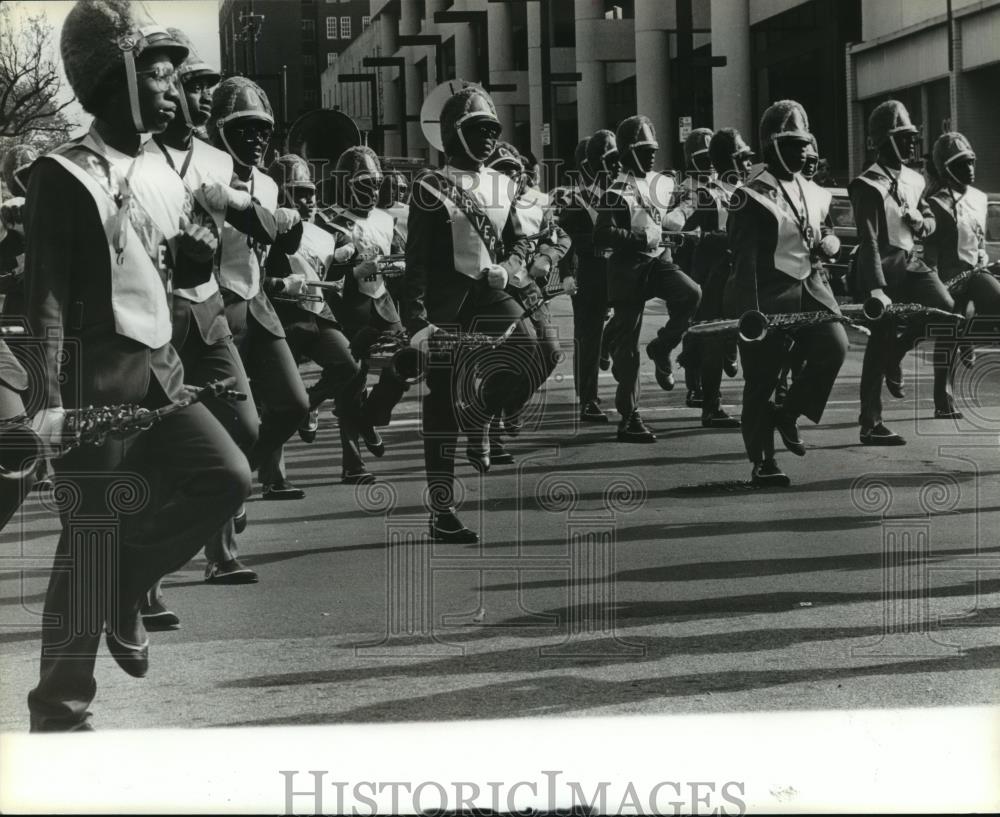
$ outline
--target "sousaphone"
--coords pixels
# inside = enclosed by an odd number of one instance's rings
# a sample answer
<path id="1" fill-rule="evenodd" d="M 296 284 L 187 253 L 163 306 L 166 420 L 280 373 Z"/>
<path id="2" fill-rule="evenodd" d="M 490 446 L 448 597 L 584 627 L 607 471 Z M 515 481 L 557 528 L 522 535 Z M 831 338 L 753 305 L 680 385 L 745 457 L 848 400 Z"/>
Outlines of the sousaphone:
<path id="1" fill-rule="evenodd" d="M 308 162 L 317 186 L 317 200 L 321 207 L 333 204 L 334 188 L 331 177 L 337 161 L 343 152 L 349 148 L 365 144 L 360 130 L 354 120 L 342 111 L 329 109 L 317 109 L 302 115 L 290 127 L 287 139 L 287 151 L 300 156 Z"/>

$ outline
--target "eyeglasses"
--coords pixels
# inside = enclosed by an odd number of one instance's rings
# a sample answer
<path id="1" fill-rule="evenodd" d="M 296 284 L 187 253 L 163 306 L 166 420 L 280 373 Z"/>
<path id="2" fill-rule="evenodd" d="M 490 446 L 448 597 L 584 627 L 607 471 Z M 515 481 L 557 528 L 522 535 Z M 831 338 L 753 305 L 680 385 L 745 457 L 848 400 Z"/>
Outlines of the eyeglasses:
<path id="1" fill-rule="evenodd" d="M 175 86 L 177 79 L 177 72 L 175 67 L 171 65 L 158 64 L 154 68 L 135 72 L 137 76 L 146 76 L 151 77 L 155 86 L 161 91 L 166 91 Z"/>

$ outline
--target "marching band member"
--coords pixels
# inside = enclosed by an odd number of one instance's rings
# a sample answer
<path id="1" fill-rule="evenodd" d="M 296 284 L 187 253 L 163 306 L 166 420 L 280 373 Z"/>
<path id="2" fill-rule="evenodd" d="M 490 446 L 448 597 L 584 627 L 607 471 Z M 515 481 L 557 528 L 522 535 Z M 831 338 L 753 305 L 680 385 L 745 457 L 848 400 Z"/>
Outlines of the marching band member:
<path id="1" fill-rule="evenodd" d="M 516 184 L 506 176 L 483 166 L 495 147 L 501 128 L 492 99 L 479 88 L 466 88 L 448 99 L 440 113 L 441 131 L 448 161 L 443 168 L 423 174 L 414 186 L 411 201 L 406 258 L 406 292 L 402 303 L 404 322 L 411 335 L 411 344 L 418 349 L 432 348 L 438 327 L 451 327 L 499 336 L 515 323 L 514 335 L 497 349 L 484 353 L 460 348 L 454 358 L 429 364 L 422 420 L 430 512 L 430 534 L 433 540 L 475 544 L 479 536 L 461 523 L 454 509 L 454 453 L 460 428 L 469 435 L 473 463 L 480 471 L 489 468 L 487 429 L 490 418 L 500 414 L 515 415 L 536 390 L 525 361 L 534 357 L 534 327 L 522 318 L 521 305 L 505 290 L 512 276 L 523 267 L 530 251 L 529 242 L 517 236 L 511 212 L 517 193 Z M 477 389 L 472 383 L 479 374 L 483 380 Z"/>
<path id="2" fill-rule="evenodd" d="M 162 28 L 141 23 L 128 0 L 79 0 L 66 18 L 61 35 L 61 51 L 68 80 L 81 105 L 96 118 L 88 133 L 38 160 L 31 174 L 25 215 L 27 312 L 34 335 L 46 338 L 47 381 L 39 397 L 44 408 L 34 420 L 41 438 L 58 447 L 66 407 L 132 403 L 155 409 L 183 398 L 183 368 L 171 343 L 170 288 L 194 286 L 210 277 L 216 241 L 206 228 L 184 223 L 187 193 L 178 175 L 151 162 L 139 146 L 141 133 L 162 131 L 178 112 L 174 70 L 188 52 Z M 77 448 L 56 462 L 56 485 L 72 483 L 78 504 L 66 512 L 45 602 L 40 681 L 28 696 L 32 731 L 89 730 L 88 708 L 95 695 L 94 664 L 102 628 L 112 656 L 128 674 L 141 678 L 148 670 L 148 639 L 139 612 L 140 598 L 158 578 L 182 566 L 237 509 L 250 490 L 246 458 L 205 406 L 193 403 L 133 439 Z M 150 494 L 141 510 L 122 516 L 112 553 L 97 553 L 103 533 L 80 530 L 81 515 L 107 515 L 109 499 L 124 472 L 139 475 Z M 100 573 L 109 564 L 116 565 L 113 576 Z"/>
<path id="3" fill-rule="evenodd" d="M 727 221 L 734 263 L 725 294 L 726 310 L 734 318 L 751 309 L 771 314 L 811 311 L 841 312 L 829 286 L 813 265 L 813 256 L 820 239 L 819 200 L 798 176 L 805 159 L 810 135 L 807 114 L 797 102 L 786 100 L 772 104 L 762 115 L 759 137 L 765 163 L 764 171 L 734 191 Z M 769 332 L 761 342 L 739 342 L 745 380 L 743 400 L 742 429 L 746 451 L 753 465 L 751 482 L 762 487 L 789 485 L 789 480 L 774 460 L 774 430 L 778 431 L 787 449 L 801 457 L 806 450 L 796 424 L 802 414 L 818 424 L 848 348 L 847 334 L 840 323 L 821 323 L 796 330 L 795 339 L 805 363 L 780 409 L 770 401 L 785 357 L 785 338 L 781 332 Z"/>
<path id="4" fill-rule="evenodd" d="M 169 34 L 188 49 L 189 55 L 177 70 L 180 109 L 163 132 L 154 135 L 144 146 L 152 161 L 163 163 L 178 176 L 192 196 L 187 220 L 203 224 L 218 237 L 227 223 L 242 231 L 269 240 L 273 235 L 273 216 L 255 203 L 245 209 L 232 205 L 229 185 L 233 171 L 233 160 L 228 154 L 195 137 L 194 130 L 204 126 L 211 113 L 211 91 L 220 81 L 220 74 L 200 58 L 185 35 L 177 29 L 168 29 Z M 173 344 L 183 363 L 187 383 L 197 386 L 232 376 L 236 390 L 250 394 L 248 378 L 232 336 L 216 274 L 196 287 L 175 289 L 172 301 Z M 216 584 L 240 584 L 257 582 L 259 576 L 237 558 L 236 531 L 245 525 L 246 513 L 242 507 L 235 519 L 228 520 L 206 546 L 206 582 Z M 260 420 L 253 400 L 232 402 L 210 397 L 204 403 L 249 458 L 257 440 Z M 150 590 L 142 611 L 147 629 L 175 628 L 179 622 L 176 614 L 166 608 L 160 584 Z"/>
<path id="5" fill-rule="evenodd" d="M 529 317 L 534 327 L 537 340 L 536 356 L 531 363 L 534 381 L 540 387 L 556 369 L 560 358 L 558 340 L 542 290 L 553 270 L 557 268 L 571 246 L 571 238 L 555 222 L 548 197 L 533 184 L 533 179 L 516 148 L 505 142 L 500 142 L 487 162 L 488 167 L 503 173 L 517 183 L 517 198 L 513 210 L 514 229 L 522 236 L 531 236 L 531 250 L 525 267 L 515 273 L 507 288 L 525 309 L 533 310 Z M 501 418 L 495 415 L 490 424 L 490 459 L 492 464 L 510 464 L 514 462 L 513 456 L 505 449 L 501 439 Z M 514 437 L 520 433 L 520 417 L 505 416 L 502 428 Z"/>
<path id="6" fill-rule="evenodd" d="M 295 206 L 302 221 L 302 240 L 294 253 L 287 254 L 274 246 L 268 256 L 266 285 L 276 300 L 275 307 L 285 329 L 289 346 L 296 359 L 310 359 L 322 368 L 320 378 L 307 390 L 311 416 L 326 399 L 334 399 L 334 414 L 338 417 L 342 444 L 342 484 L 355 484 L 375 481 L 362 461 L 357 442 L 360 427 L 368 425 L 362 416 L 364 373 L 350 351 L 350 345 L 327 304 L 322 301 L 309 301 L 300 297 L 309 293 L 308 283 L 326 280 L 329 268 L 348 254 L 338 252 L 336 235 L 312 223 L 316 204 L 315 187 L 308 164 L 298 156 L 286 155 L 275 160 L 267 172 L 279 187 L 281 207 Z M 282 470 L 280 449 L 274 453 L 273 469 Z"/>
<path id="7" fill-rule="evenodd" d="M 923 196 L 925 184 L 923 176 L 905 165 L 913 158 L 920 137 L 905 107 L 897 100 L 889 100 L 874 108 L 868 123 L 869 139 L 877 154 L 875 162 L 850 184 L 849 189 L 859 240 L 856 258 L 857 278 L 861 292 L 878 298 L 889 306 L 894 300 L 952 311 L 954 302 L 935 271 L 914 254 L 915 243 L 934 233 L 935 219 Z M 903 445 L 905 440 L 882 423 L 882 380 L 897 399 L 905 396 L 901 361 L 925 329 L 925 322 L 909 321 L 898 338 L 896 320 L 885 319 L 871 329 L 864 357 L 860 387 L 860 442 L 865 445 Z"/>
<path id="8" fill-rule="evenodd" d="M 686 231 L 701 231 L 701 237 L 693 249 L 691 260 L 691 274 L 702 288 L 702 299 L 696 317 L 699 321 L 723 318 L 723 301 L 725 285 L 730 273 L 730 251 L 727 230 L 730 204 L 735 191 L 746 180 L 751 166 L 752 152 L 737 130 L 724 127 L 713 134 L 709 142 L 709 158 L 717 174 L 698 189 L 696 207 L 682 228 Z M 693 361 L 701 365 L 697 377 L 701 387 L 702 405 L 701 424 L 707 428 L 739 428 L 740 420 L 723 411 L 721 400 L 721 385 L 723 372 L 733 378 L 737 373 L 737 349 L 735 340 L 706 337 L 699 339 Z"/>
<path id="9" fill-rule="evenodd" d="M 640 115 L 628 118 L 618 125 L 616 136 L 623 171 L 601 199 L 595 232 L 595 245 L 612 250 L 608 268 L 608 298 L 614 307 L 620 330 L 614 353 L 614 373 L 618 381 L 616 407 L 621 416 L 617 437 L 622 442 L 653 443 L 657 438 L 642 421 L 637 408 L 639 389 L 639 339 L 646 300 L 656 297 L 665 301 L 671 317 L 647 347 L 647 353 L 655 361 L 657 382 L 664 390 L 672 389 L 674 384 L 670 354 L 679 343 L 700 301 L 700 288 L 671 261 L 670 251 L 662 246 L 663 218 L 670 204 L 665 188 L 653 189 L 654 183 L 663 177 L 652 170 L 658 146 L 652 124 L 648 118 Z"/>
<path id="10" fill-rule="evenodd" d="M 0 158 L 0 175 L 12 196 L 0 204 L 0 293 L 4 294 L 3 314 L 17 316 L 24 314 L 24 261 L 25 241 L 23 223 L 23 212 L 29 174 L 38 153 L 33 147 L 26 145 L 15 145 Z"/>
<path id="11" fill-rule="evenodd" d="M 290 484 L 274 466 L 274 456 L 308 416 L 308 397 L 279 319 L 261 286 L 261 269 L 266 243 L 260 236 L 248 235 L 228 223 L 222 226 L 219 276 L 227 318 L 262 411 L 258 440 L 250 455 L 250 466 L 258 470 L 264 500 L 291 500 L 304 498 L 304 491 Z M 274 119 L 269 101 L 261 88 L 244 77 L 230 77 L 219 84 L 213 94 L 208 129 L 212 141 L 234 159 L 234 174 L 227 207 L 248 210 L 256 203 L 272 214 L 278 209 L 278 187 L 258 166 L 273 130 Z M 280 225 L 275 221 L 275 243 L 284 251 L 293 253 L 302 235 L 301 225 L 284 218 Z"/>
<path id="12" fill-rule="evenodd" d="M 925 256 L 930 264 L 936 266 L 941 280 L 952 291 L 958 313 L 965 314 L 970 303 L 981 324 L 985 319 L 988 333 L 995 337 L 1000 327 L 1000 282 L 984 268 L 990 263 L 985 248 L 988 202 L 986 194 L 974 187 L 976 156 L 967 138 L 960 133 L 950 132 L 939 136 L 932 149 L 933 164 L 943 184 L 927 199 L 936 224 L 935 232 L 924 241 Z M 934 360 L 934 394 L 936 418 L 962 418 L 962 413 L 955 407 L 950 388 L 956 354 L 956 342 L 942 338 L 936 341 Z M 966 365 L 972 365 L 965 356 Z"/>
<path id="13" fill-rule="evenodd" d="M 563 288 L 572 295 L 574 322 L 574 370 L 582 422 L 607 423 L 609 418 L 601 408 L 598 392 L 598 376 L 602 337 L 608 304 L 607 291 L 607 257 L 595 247 L 594 237 L 599 199 L 621 170 L 614 134 L 608 130 L 599 130 L 577 148 L 576 161 L 579 176 L 569 201 L 560 214 L 560 224 L 572 240 L 568 264 L 564 264 Z"/>

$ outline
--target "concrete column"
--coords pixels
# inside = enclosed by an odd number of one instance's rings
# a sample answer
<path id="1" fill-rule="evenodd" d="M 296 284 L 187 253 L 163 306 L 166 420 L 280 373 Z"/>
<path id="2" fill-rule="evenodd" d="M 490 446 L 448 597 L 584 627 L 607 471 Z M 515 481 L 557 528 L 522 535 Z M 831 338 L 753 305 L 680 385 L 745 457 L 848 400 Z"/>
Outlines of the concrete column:
<path id="1" fill-rule="evenodd" d="M 597 130 L 607 126 L 606 84 L 607 80 L 605 63 L 593 59 L 591 20 L 602 19 L 604 15 L 604 5 L 602 0 L 575 0 L 574 6 L 576 25 L 576 55 L 577 71 L 582 77 L 577 86 L 578 98 L 578 140 L 588 136 Z"/>
<path id="2" fill-rule="evenodd" d="M 530 150 L 540 161 L 544 155 L 544 147 L 542 143 L 542 128 L 544 123 L 543 110 L 543 93 L 549 91 L 542 86 L 541 29 L 541 18 L 540 3 L 529 3 L 527 7 L 527 26 L 529 99 L 531 140 L 530 141 Z"/>
<path id="3" fill-rule="evenodd" d="M 653 4 L 638 2 L 635 11 L 635 47 L 637 60 L 636 83 L 637 112 L 648 116 L 652 121 L 657 134 L 660 147 L 657 158 L 657 168 L 678 167 L 674 162 L 673 147 L 676 131 L 676 123 L 673 119 L 670 101 L 669 75 L 670 67 L 670 45 L 668 32 L 664 31 L 656 9 Z"/>
<path id="4" fill-rule="evenodd" d="M 421 21 L 417 14 L 418 8 L 418 4 L 413 2 L 400 2 L 400 15 L 399 30 L 400 34 L 409 36 L 418 34 Z"/>
<path id="5" fill-rule="evenodd" d="M 449 28 L 454 32 L 455 42 L 455 49 L 456 73 L 458 78 L 476 82 L 488 82 L 488 77 L 480 77 L 474 47 L 475 40 L 471 24 L 464 23 L 445 27 L 446 32 Z"/>
<path id="6" fill-rule="evenodd" d="M 511 15 L 509 5 L 502 3 L 488 3 L 487 10 L 490 72 L 513 70 L 513 49 Z"/>
<path id="7" fill-rule="evenodd" d="M 407 59 L 404 65 L 404 69 L 406 73 L 406 99 L 405 112 L 415 117 L 419 117 L 424 98 L 423 90 L 420 76 L 412 59 Z M 408 148 L 411 156 L 425 155 L 418 151 L 429 148 L 421 130 L 419 121 L 407 122 L 408 132 Z"/>
<path id="8" fill-rule="evenodd" d="M 753 78 L 751 70 L 750 47 L 749 0 L 711 0 L 711 23 L 712 53 L 716 56 L 725 56 L 728 61 L 725 67 L 712 69 L 714 128 L 734 127 L 753 145 L 756 141 L 756 129 L 752 107 L 752 89 Z"/>

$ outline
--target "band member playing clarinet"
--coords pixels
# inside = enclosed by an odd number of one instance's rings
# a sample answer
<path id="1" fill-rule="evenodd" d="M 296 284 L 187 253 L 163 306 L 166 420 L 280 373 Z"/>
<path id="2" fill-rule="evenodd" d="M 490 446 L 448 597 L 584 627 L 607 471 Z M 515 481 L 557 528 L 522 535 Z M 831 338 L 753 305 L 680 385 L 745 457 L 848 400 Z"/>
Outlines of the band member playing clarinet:
<path id="1" fill-rule="evenodd" d="M 128 0 L 80 0 L 67 15 L 60 39 L 67 78 L 83 108 L 96 117 L 88 133 L 39 160 L 31 173 L 25 214 L 27 310 L 33 333 L 46 339 L 47 375 L 35 424 L 43 440 L 59 447 L 66 410 L 89 405 L 137 404 L 154 409 L 184 400 L 183 368 L 171 341 L 170 290 L 199 285 L 210 277 L 217 242 L 206 228 L 185 223 L 188 193 L 178 175 L 140 149 L 140 133 L 161 131 L 180 113 L 174 73 L 188 51 L 161 28 L 143 23 Z M 56 462 L 56 494 L 65 486 L 75 502 L 63 512 L 63 527 L 45 601 L 40 680 L 28 697 L 32 731 L 87 730 L 90 704 L 95 695 L 94 667 L 102 628 L 110 653 L 127 674 L 141 678 L 148 671 L 149 643 L 139 612 L 140 600 L 157 579 L 185 564 L 240 506 L 250 489 L 247 459 L 205 406 L 193 403 L 134 438 L 78 448 Z M 80 519 L 106 518 L 119 484 L 138 475 L 148 496 L 132 512 L 122 514 L 109 552 L 101 550 L 108 528 L 88 530 Z"/>
<path id="2" fill-rule="evenodd" d="M 874 108 L 868 122 L 869 140 L 877 151 L 876 161 L 850 184 L 849 189 L 859 240 L 856 261 L 856 277 L 860 295 L 877 297 L 888 306 L 894 300 L 952 311 L 954 302 L 935 271 L 915 254 L 915 244 L 929 236 L 935 231 L 935 219 L 923 196 L 925 184 L 923 176 L 905 165 L 914 158 L 919 135 L 905 107 L 897 100 L 889 100 Z M 905 440 L 884 425 L 882 415 L 882 382 L 896 399 L 906 396 L 901 364 L 904 357 L 925 330 L 925 322 L 910 320 L 897 337 L 897 322 L 886 318 L 872 328 L 864 356 L 860 389 L 860 442 L 866 445 L 903 445 Z"/>
<path id="3" fill-rule="evenodd" d="M 942 186 L 927 199 L 936 223 L 936 230 L 924 241 L 925 255 L 929 263 L 936 266 L 941 279 L 955 300 L 955 310 L 964 315 L 970 304 L 977 319 L 975 325 L 995 340 L 1000 329 L 1000 281 L 986 269 L 989 262 L 985 247 L 988 202 L 986 194 L 974 187 L 976 156 L 967 138 L 959 133 L 951 132 L 940 135 L 933 146 L 932 159 Z M 935 418 L 962 418 L 950 393 L 957 343 L 943 338 L 936 341 L 934 360 L 934 386 Z M 965 355 L 962 362 L 971 366 L 971 360 Z"/>
<path id="4" fill-rule="evenodd" d="M 514 324 L 513 336 L 496 349 L 484 353 L 460 348 L 452 360 L 433 361 L 427 372 L 428 391 L 424 400 L 422 424 L 430 510 L 430 536 L 437 541 L 476 543 L 479 535 L 464 526 L 455 513 L 454 453 L 460 428 L 469 438 L 472 464 L 481 471 L 489 467 L 487 431 L 491 416 L 516 414 L 536 390 L 525 361 L 534 357 L 535 332 L 517 301 L 504 290 L 515 273 L 524 267 L 531 243 L 517 236 L 511 213 L 517 193 L 516 184 L 505 175 L 482 166 L 494 150 L 501 128 L 492 99 L 479 88 L 467 88 L 452 96 L 442 108 L 439 121 L 448 163 L 440 170 L 422 175 L 412 189 L 406 258 L 406 290 L 402 305 L 403 319 L 416 349 L 433 349 L 438 328 L 502 335 Z"/>
<path id="5" fill-rule="evenodd" d="M 820 240 L 819 200 L 799 177 L 808 149 L 810 135 L 807 114 L 797 102 L 786 100 L 772 104 L 763 114 L 758 135 L 766 168 L 733 194 L 728 220 L 734 266 L 725 293 L 726 312 L 734 319 L 750 309 L 772 314 L 807 312 L 840 312 L 834 295 L 812 262 Z M 821 323 L 796 329 L 794 337 L 804 364 L 780 409 L 771 400 L 785 357 L 786 339 L 780 332 L 770 332 L 759 342 L 739 342 L 745 378 L 742 419 L 742 431 L 747 454 L 752 463 L 752 482 L 760 487 L 787 486 L 790 482 L 774 458 L 774 430 L 778 431 L 787 450 L 801 457 L 807 452 L 796 425 L 800 415 L 819 423 L 848 347 L 846 332 L 840 323 Z"/>

